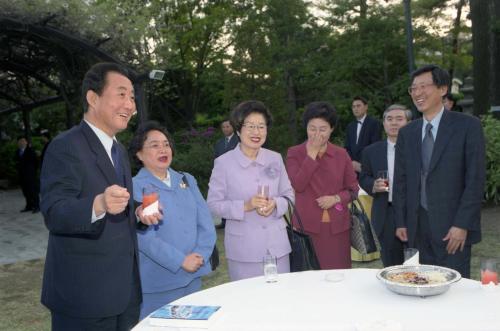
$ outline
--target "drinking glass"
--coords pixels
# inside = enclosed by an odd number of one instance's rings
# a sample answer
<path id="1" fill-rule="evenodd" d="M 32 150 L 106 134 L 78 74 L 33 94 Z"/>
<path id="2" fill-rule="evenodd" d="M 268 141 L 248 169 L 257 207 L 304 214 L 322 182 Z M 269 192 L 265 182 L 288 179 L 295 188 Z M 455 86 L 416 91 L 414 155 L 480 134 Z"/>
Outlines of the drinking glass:
<path id="1" fill-rule="evenodd" d="M 264 256 L 263 261 L 264 277 L 266 282 L 270 283 L 277 282 L 278 278 L 277 264 L 277 260 L 276 256 L 270 255 L 271 254 Z"/>
<path id="2" fill-rule="evenodd" d="M 485 258 L 481 260 L 480 275 L 481 273 L 481 282 L 483 285 L 487 285 L 491 283 L 495 284 L 493 285 L 498 285 L 499 281 L 498 280 L 498 272 L 500 271 L 498 267 L 500 262 L 500 260 L 492 258 Z"/>
<path id="3" fill-rule="evenodd" d="M 389 191 L 389 183 L 388 172 L 387 170 L 377 171 L 377 178 L 381 179 L 383 180 L 386 187 L 386 191 Z"/>
<path id="4" fill-rule="evenodd" d="M 265 184 L 259 184 L 257 190 L 257 194 L 262 197 L 264 197 L 267 201 L 269 198 L 269 185 Z M 262 212 L 263 212 L 263 208 L 260 208 L 259 211 Z"/>
<path id="5" fill-rule="evenodd" d="M 404 250 L 404 261 L 405 259 L 404 265 L 419 265 L 419 253 L 418 249 L 414 248 L 407 248 L 405 249 Z"/>
<path id="6" fill-rule="evenodd" d="M 143 209 L 143 214 L 147 216 L 147 215 L 151 215 L 159 212 L 159 202 L 158 204 L 159 196 L 159 192 L 157 188 L 155 186 L 151 185 L 146 185 L 143 189 L 142 191 L 143 195 L 142 205 Z"/>

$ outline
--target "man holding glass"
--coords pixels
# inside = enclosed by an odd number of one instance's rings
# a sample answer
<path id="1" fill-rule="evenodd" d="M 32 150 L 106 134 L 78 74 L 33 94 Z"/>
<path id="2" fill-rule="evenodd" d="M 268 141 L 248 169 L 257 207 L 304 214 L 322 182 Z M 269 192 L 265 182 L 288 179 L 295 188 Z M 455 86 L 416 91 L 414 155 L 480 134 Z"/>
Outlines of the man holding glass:
<path id="1" fill-rule="evenodd" d="M 479 119 L 462 113 L 445 111 L 442 100 L 448 91 L 450 77 L 446 71 L 435 65 L 428 65 L 418 69 L 412 73 L 409 92 L 416 107 L 423 115 L 422 119 L 415 120 L 400 130 L 397 142 L 395 164 L 395 179 L 393 200 L 396 213 L 396 235 L 403 241 L 408 241 L 409 246 L 419 248 L 420 263 L 449 267 L 460 272 L 463 277 L 470 278 L 471 245 L 481 241 L 480 215 L 485 181 L 485 144 L 483 132 Z"/>
<path id="2" fill-rule="evenodd" d="M 53 330 L 130 330 L 138 321 L 140 304 L 142 300 L 137 260 L 136 220 L 133 206 L 131 173 L 126 151 L 116 140 L 115 135 L 126 128 L 130 119 L 136 111 L 133 85 L 125 68 L 115 63 L 100 63 L 93 66 L 85 75 L 82 85 L 84 117 L 80 124 L 61 134 L 52 141 L 46 152 L 41 175 L 41 207 L 49 234 L 41 301 L 51 312 Z M 141 207 L 136 211 L 143 223 L 154 224 L 161 218 L 159 214 L 143 217 Z"/>
<path id="3" fill-rule="evenodd" d="M 387 136 L 387 140 L 377 142 L 365 148 L 362 153 L 362 168 L 359 179 L 359 184 L 367 193 L 373 197 L 372 212 L 372 223 L 381 245 L 381 257 L 384 267 L 403 264 L 403 243 L 395 235 L 395 228 L 394 211 L 392 203 L 393 199 L 393 195 L 395 147 L 398 135 L 399 129 L 406 125 L 411 119 L 411 111 L 402 105 L 395 104 L 388 107 L 383 114 L 383 125 Z"/>

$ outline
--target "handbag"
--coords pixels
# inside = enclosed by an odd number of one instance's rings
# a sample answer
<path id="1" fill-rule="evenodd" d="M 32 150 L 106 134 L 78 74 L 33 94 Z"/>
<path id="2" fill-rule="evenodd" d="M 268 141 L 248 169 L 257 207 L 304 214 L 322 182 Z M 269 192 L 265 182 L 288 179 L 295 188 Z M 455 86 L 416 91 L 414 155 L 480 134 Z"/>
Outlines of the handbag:
<path id="1" fill-rule="evenodd" d="M 354 194 L 350 207 L 351 232 L 350 232 L 351 246 L 362 254 L 368 254 L 380 250 L 380 244 L 377 236 L 366 213 L 362 204 L 358 198 Z"/>
<path id="2" fill-rule="evenodd" d="M 293 202 L 288 197 L 284 196 L 284 197 L 288 202 L 288 215 L 283 216 L 288 224 L 286 228 L 288 237 L 292 250 L 290 254 L 290 271 L 295 272 L 311 270 L 320 270 L 320 265 L 310 236 L 305 233 L 301 219 Z M 294 229 L 291 219 L 292 215 L 295 215 L 299 227 L 298 229 Z"/>
<path id="3" fill-rule="evenodd" d="M 211 255 L 209 259 L 209 261 L 211 265 L 211 270 L 213 271 L 217 270 L 216 269 L 219 265 L 219 253 L 216 244 L 214 244 L 214 247 Z M 185 175 L 183 172 L 179 171 L 182 175 L 181 181 L 184 186 L 184 187 L 188 188 L 190 187 Z"/>

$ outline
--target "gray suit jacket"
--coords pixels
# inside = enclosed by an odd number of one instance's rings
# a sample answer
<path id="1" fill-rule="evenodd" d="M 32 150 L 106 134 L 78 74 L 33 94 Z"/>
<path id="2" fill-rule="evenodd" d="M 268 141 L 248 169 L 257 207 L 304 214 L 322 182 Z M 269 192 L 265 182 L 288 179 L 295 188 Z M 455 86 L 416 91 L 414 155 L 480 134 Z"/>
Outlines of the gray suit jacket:
<path id="1" fill-rule="evenodd" d="M 234 133 L 226 147 L 225 141 L 225 137 L 218 140 L 215 145 L 214 150 L 214 158 L 216 158 L 225 153 L 235 148 L 239 142 L 239 138 L 237 134 L 235 133 Z"/>
<path id="2" fill-rule="evenodd" d="M 466 244 L 478 243 L 481 239 L 481 229 L 480 225 L 481 205 L 484 192 L 485 176 L 485 143 L 482 127 L 479 119 L 465 114 L 445 110 L 440 122 L 427 177 L 428 216 L 433 240 L 439 242 L 447 233 L 450 227 L 454 226 L 468 230 Z M 396 215 L 396 227 L 407 227 L 410 248 L 415 244 L 420 198 L 422 129 L 423 119 L 417 119 L 400 130 L 396 147 L 394 194 L 393 199 Z"/>

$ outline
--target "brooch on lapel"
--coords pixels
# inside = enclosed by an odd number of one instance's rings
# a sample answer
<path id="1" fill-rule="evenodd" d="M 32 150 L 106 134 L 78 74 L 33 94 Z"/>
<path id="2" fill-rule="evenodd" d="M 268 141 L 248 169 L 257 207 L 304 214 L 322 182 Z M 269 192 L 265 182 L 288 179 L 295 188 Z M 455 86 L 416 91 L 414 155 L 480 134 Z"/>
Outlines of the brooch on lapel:
<path id="1" fill-rule="evenodd" d="M 271 163 L 264 168 L 264 172 L 267 176 L 268 178 L 272 179 L 277 178 L 280 172 L 279 168 L 279 164 L 276 162 L 272 162 L 274 163 Z"/>
<path id="2" fill-rule="evenodd" d="M 179 183 L 180 188 L 185 189 L 190 186 L 189 185 L 186 177 L 187 176 L 183 173 L 182 172 L 182 176 L 180 184 Z"/>
<path id="3" fill-rule="evenodd" d="M 184 189 L 187 188 L 187 184 L 184 182 L 182 182 L 179 184 L 180 188 Z"/>

